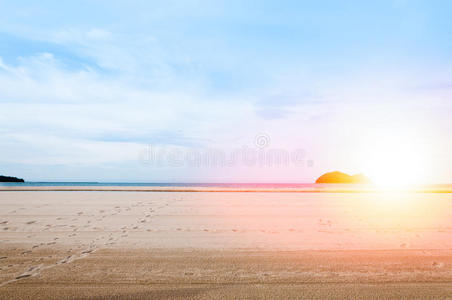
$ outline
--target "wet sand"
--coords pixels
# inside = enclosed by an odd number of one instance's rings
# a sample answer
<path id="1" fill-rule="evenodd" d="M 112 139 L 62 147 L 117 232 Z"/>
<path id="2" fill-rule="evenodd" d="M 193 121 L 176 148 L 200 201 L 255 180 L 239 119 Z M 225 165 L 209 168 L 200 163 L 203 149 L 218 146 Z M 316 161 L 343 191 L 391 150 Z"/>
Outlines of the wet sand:
<path id="1" fill-rule="evenodd" d="M 337 194 L 331 193 L 240 193 L 140 192 L 0 191 L 0 299 L 73 299 L 218 298 L 382 298 L 452 298 L 452 195 L 436 193 L 385 195 L 369 193 Z"/>

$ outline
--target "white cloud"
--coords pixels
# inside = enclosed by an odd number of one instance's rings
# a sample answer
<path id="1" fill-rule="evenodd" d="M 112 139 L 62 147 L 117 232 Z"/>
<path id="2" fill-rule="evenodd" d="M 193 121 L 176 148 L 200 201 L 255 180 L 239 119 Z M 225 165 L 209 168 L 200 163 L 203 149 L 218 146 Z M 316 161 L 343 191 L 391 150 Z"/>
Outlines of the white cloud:
<path id="1" fill-rule="evenodd" d="M 247 102 L 236 102 L 232 107 L 226 99 L 215 99 L 197 94 L 187 94 L 177 90 L 164 92 L 156 92 L 151 89 L 141 88 L 129 84 L 124 78 L 105 75 L 92 70 L 69 70 L 62 68 L 60 62 L 49 53 L 44 53 L 33 57 L 21 58 L 19 67 L 0 64 L 3 70 L 0 74 L 0 88 L 2 92 L 0 99 L 0 127 L 3 133 L 0 143 L 2 147 L 2 162 L 16 163 L 53 164 L 63 163 L 68 164 L 117 162 L 135 160 L 139 152 L 147 143 L 173 144 L 176 137 L 183 144 L 192 139 L 199 141 L 220 141 L 225 137 L 235 136 L 238 123 L 253 115 L 253 106 Z"/>

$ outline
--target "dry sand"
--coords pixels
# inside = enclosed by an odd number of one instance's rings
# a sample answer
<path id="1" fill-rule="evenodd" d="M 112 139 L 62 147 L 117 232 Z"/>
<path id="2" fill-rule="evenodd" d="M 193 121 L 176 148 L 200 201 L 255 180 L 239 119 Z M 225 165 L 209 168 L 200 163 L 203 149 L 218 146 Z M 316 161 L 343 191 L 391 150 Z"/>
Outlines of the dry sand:
<path id="1" fill-rule="evenodd" d="M 0 299 L 61 299 L 232 298 L 419 298 L 452 298 L 452 194 L 436 194 L 315 193 L 232 193 L 148 192 L 0 191 Z"/>

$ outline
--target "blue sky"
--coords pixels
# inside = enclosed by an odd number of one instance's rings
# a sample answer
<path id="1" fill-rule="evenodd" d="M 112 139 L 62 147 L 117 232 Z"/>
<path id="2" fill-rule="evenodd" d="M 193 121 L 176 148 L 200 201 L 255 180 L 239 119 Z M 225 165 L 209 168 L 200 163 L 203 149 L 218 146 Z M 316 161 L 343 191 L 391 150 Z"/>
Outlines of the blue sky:
<path id="1" fill-rule="evenodd" d="M 325 171 L 339 169 L 349 172 L 368 172 L 368 162 L 378 160 L 382 150 L 388 152 L 387 169 L 406 155 L 395 150 L 402 149 L 415 154 L 410 159 L 414 165 L 432 174 L 428 181 L 451 181 L 451 108 L 452 3 L 448 1 L 365 1 L 122 1 L 0 1 L 0 173 L 24 177 L 29 180 L 134 181 L 187 182 L 208 181 L 282 182 L 311 181 Z M 238 149 L 255 146 L 255 139 L 260 133 L 271 139 L 271 147 L 289 152 L 302 148 L 312 165 L 256 168 L 243 165 L 223 168 L 143 164 L 140 158 L 149 145 L 162 151 L 198 152 L 214 148 L 228 154 Z"/>

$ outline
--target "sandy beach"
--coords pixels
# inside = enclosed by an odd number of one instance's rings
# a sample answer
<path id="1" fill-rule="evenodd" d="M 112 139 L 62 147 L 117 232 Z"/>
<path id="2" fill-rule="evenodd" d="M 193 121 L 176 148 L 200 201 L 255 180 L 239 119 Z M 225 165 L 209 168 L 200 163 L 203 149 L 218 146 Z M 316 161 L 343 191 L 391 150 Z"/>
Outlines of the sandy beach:
<path id="1" fill-rule="evenodd" d="M 26 191 L 2 189 L 0 193 L 0 299 L 64 299 L 227 298 L 373 298 L 452 298 L 452 193 L 385 193 L 235 192 L 140 191 L 91 191 L 78 187 L 80 191 L 54 191 L 50 190 Z"/>

